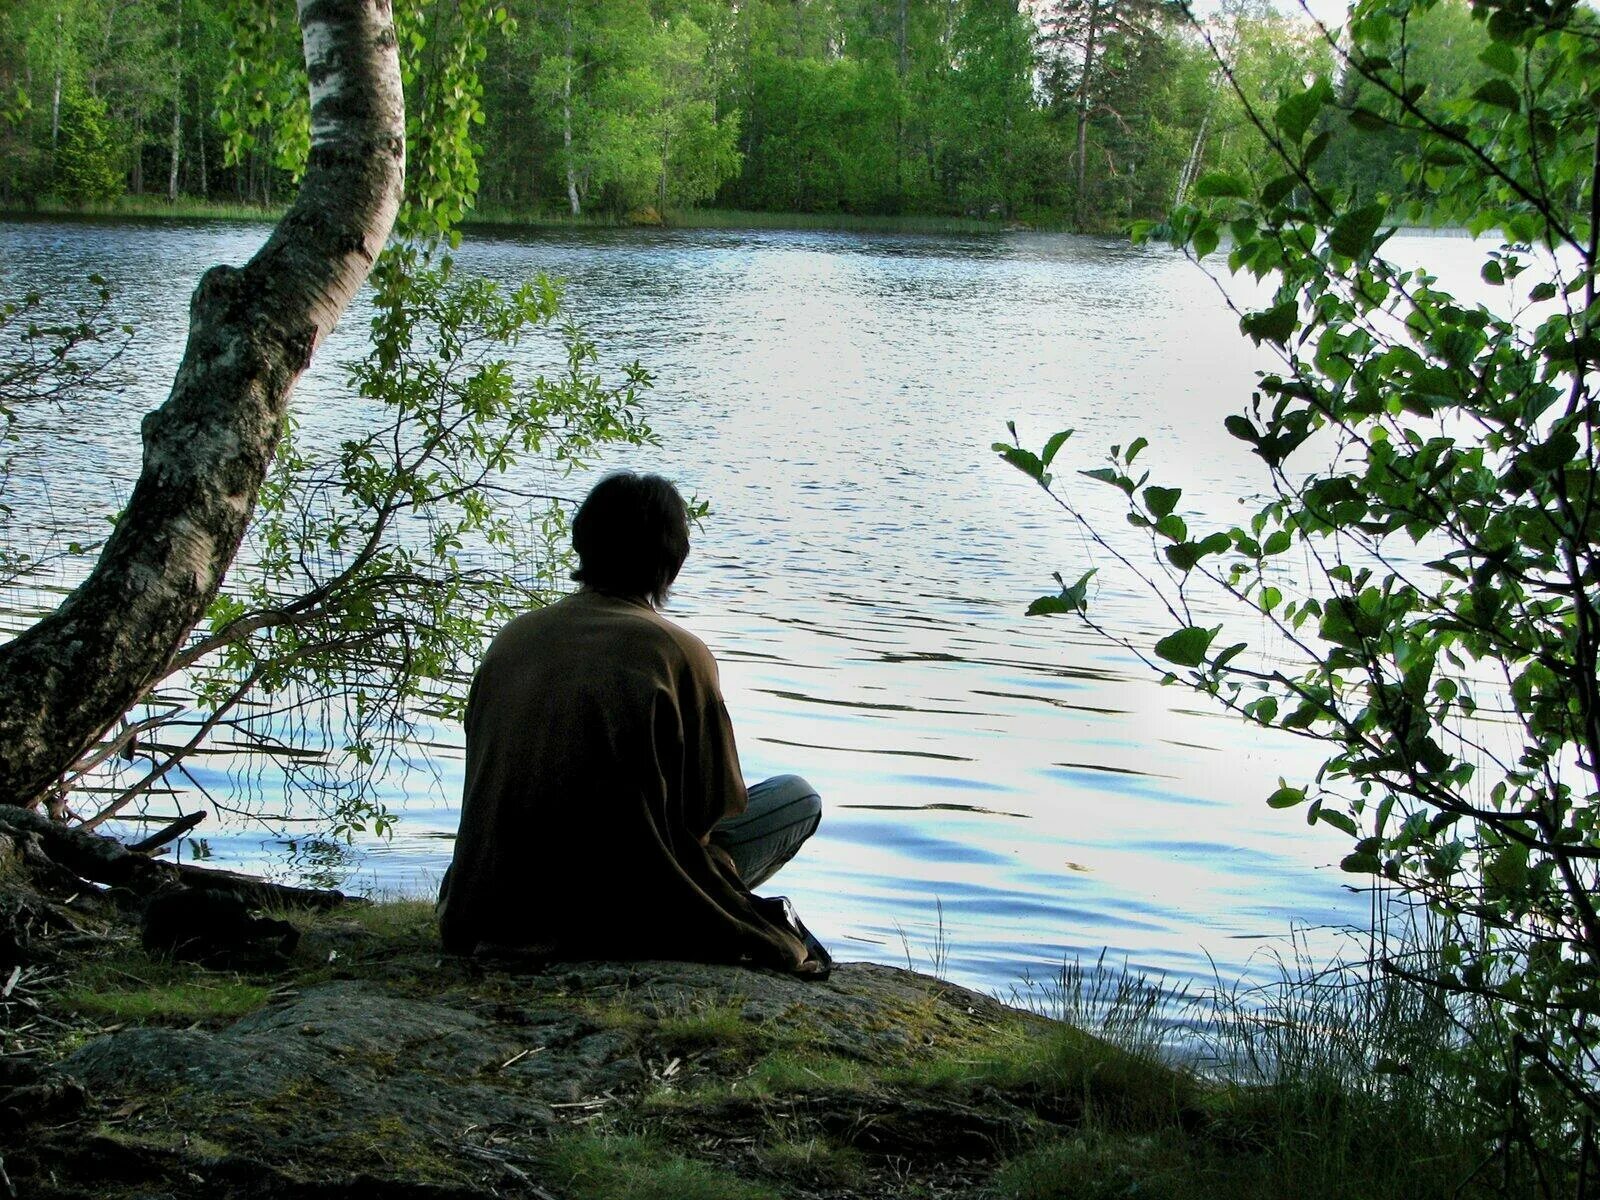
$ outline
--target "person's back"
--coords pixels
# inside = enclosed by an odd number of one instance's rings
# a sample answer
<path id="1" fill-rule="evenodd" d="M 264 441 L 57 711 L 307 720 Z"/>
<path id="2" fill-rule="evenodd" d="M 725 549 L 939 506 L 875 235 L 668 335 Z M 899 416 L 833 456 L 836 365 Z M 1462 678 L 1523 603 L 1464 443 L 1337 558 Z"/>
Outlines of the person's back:
<path id="1" fill-rule="evenodd" d="M 664 593 L 687 552 L 686 518 L 681 552 L 674 548 L 651 591 L 638 582 L 613 591 L 594 586 L 512 621 L 493 641 L 475 676 L 466 719 L 467 760 L 461 827 L 440 900 L 441 933 L 447 950 L 465 954 L 484 947 L 519 947 L 547 957 L 673 957 L 715 961 L 752 961 L 794 969 L 807 959 L 805 949 L 793 935 L 759 913 L 729 853 L 708 844 L 714 826 L 745 811 L 746 793 L 713 659 L 701 641 L 656 613 L 651 599 Z M 588 500 L 574 530 L 586 572 L 599 557 Z M 783 858 L 815 827 L 815 795 L 806 788 L 810 817 Z M 595 489 L 591 501 L 608 486 L 639 477 L 612 477 Z M 600 582 L 616 582 L 615 571 L 604 571 Z"/>

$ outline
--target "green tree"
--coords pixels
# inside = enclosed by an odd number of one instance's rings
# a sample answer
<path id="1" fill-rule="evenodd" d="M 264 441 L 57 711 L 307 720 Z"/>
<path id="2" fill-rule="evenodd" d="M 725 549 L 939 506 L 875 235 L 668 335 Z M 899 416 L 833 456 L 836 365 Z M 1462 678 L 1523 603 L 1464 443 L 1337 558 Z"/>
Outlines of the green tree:
<path id="1" fill-rule="evenodd" d="M 746 153 L 746 172 L 735 195 L 755 207 L 807 211 L 878 211 L 894 193 L 894 156 L 892 110 L 883 104 L 885 89 L 892 86 L 892 76 L 880 68 L 867 67 L 848 59 L 789 59 L 770 54 L 751 66 L 753 139 Z"/>
<path id="2" fill-rule="evenodd" d="M 1122 111 L 1150 94 L 1145 82 L 1159 82 L 1169 70 L 1164 23 L 1173 12 L 1159 0 L 1058 0 L 1041 11 L 1040 22 L 1045 61 L 1045 90 L 1056 113 L 1071 115 L 1071 144 L 1068 180 L 1074 226 L 1083 228 L 1091 212 L 1104 209 L 1098 185 L 1119 175 L 1120 147 L 1110 144 L 1126 139 L 1138 116 Z"/>
<path id="3" fill-rule="evenodd" d="M 1253 115 L 1278 156 L 1278 174 L 1261 182 L 1216 172 L 1196 182 L 1196 201 L 1150 232 L 1209 260 L 1228 235 L 1227 267 L 1276 282 L 1271 300 L 1242 314 L 1240 329 L 1279 358 L 1227 430 L 1255 451 L 1270 498 L 1247 523 L 1221 529 L 1182 509 L 1181 490 L 1151 482 L 1140 437 L 1085 474 L 1120 489 L 1154 556 L 1148 568 L 1096 530 L 1095 543 L 1160 597 L 1175 626 L 1151 646 L 1112 633 L 1147 663 L 1259 726 L 1319 742 L 1328 756 L 1313 778 L 1285 781 L 1266 802 L 1345 832 L 1354 841 L 1342 869 L 1425 906 L 1438 928 L 1438 947 L 1384 946 L 1377 968 L 1435 998 L 1438 1022 L 1456 1021 L 1463 1085 L 1447 1099 L 1505 1158 L 1507 1178 L 1542 1178 L 1555 1195 L 1570 1187 L 1585 1129 L 1600 1103 L 1600 619 L 1596 607 L 1600 506 L 1599 165 L 1595 113 L 1600 94 L 1600 23 L 1589 9 L 1486 0 L 1474 6 L 1486 78 L 1468 93 L 1413 75 L 1405 32 L 1438 10 L 1433 0 L 1393 4 L 1364 0 L 1353 8 L 1337 66 L 1360 86 L 1321 77 Z M 1397 220 L 1463 224 L 1479 235 L 1485 301 L 1451 290 L 1426 269 L 1395 264 L 1384 252 Z M 1329 123 L 1406 148 L 1398 169 L 1411 201 L 1345 197 L 1320 185 L 1315 167 L 1333 138 Z M 1066 432 L 1035 454 L 1012 444 L 996 447 L 1077 516 L 1077 501 L 1055 477 Z M 1033 612 L 1086 612 L 1093 571 L 1034 603 Z"/>
<path id="4" fill-rule="evenodd" d="M 1192 63 L 1206 73 L 1204 108 L 1176 192 L 1176 203 L 1182 204 L 1193 181 L 1208 170 L 1264 181 L 1279 174 L 1279 161 L 1270 140 L 1252 123 L 1252 113 L 1272 111 L 1284 97 L 1302 89 L 1307 76 L 1332 76 L 1332 53 L 1321 31 L 1304 20 L 1280 14 L 1263 3 L 1232 3 L 1199 30 L 1207 44 L 1195 45 Z"/>
<path id="5" fill-rule="evenodd" d="M 956 22 L 951 36 L 952 68 L 944 101 L 944 150 L 940 158 L 952 197 L 962 210 L 1011 217 L 1027 195 L 1028 149 L 1041 127 L 1033 93 L 1035 27 L 1030 17 L 1011 0 L 967 0 Z"/>
<path id="6" fill-rule="evenodd" d="M 594 345 L 573 325 L 560 326 L 562 360 L 530 382 L 510 367 L 509 350 L 527 331 L 557 322 L 559 289 L 543 278 L 513 290 L 458 275 L 449 253 L 460 217 L 473 202 L 482 49 L 510 17 L 491 3 L 416 1 L 397 14 L 405 60 L 396 62 L 386 15 L 359 3 L 329 4 L 310 18 L 325 36 L 305 39 L 316 70 L 253 53 L 232 84 L 234 154 L 250 156 L 269 133 L 278 149 L 309 145 L 308 105 L 286 105 L 255 120 L 261 98 L 304 87 L 309 74 L 323 145 L 346 121 L 367 138 L 348 152 L 309 157 L 298 205 L 268 252 L 245 269 L 266 281 L 280 256 L 315 273 L 326 256 L 294 242 L 298 229 L 332 240 L 346 300 L 372 262 L 350 225 L 369 203 L 382 229 L 362 231 L 380 245 L 404 190 L 393 243 L 373 268 L 375 314 L 370 352 L 349 367 L 350 402 L 366 423 L 333 447 L 297 437 L 284 403 L 293 372 L 264 367 L 276 408 L 233 437 L 172 437 L 173 401 L 145 423 L 155 461 L 178 474 L 191 451 L 248 454 L 266 474 L 247 526 L 234 492 L 216 508 L 241 521 L 239 535 L 211 539 L 220 560 L 212 594 L 193 593 L 200 568 L 187 559 L 179 581 L 203 612 L 176 625 L 171 652 L 152 653 L 153 634 L 119 657 L 111 683 L 78 671 L 65 691 L 80 708 L 82 688 L 98 689 L 95 703 L 119 707 L 77 747 L 51 741 L 49 674 L 24 657 L 50 652 L 60 613 L 3 648 L 0 683 L 30 694 L 12 709 L 6 766 L 19 776 L 34 757 L 48 761 L 46 789 L 16 784 L 16 795 L 94 825 L 184 774 L 189 759 L 217 734 L 279 761 L 290 784 L 322 803 L 333 830 L 388 827 L 371 785 L 418 714 L 447 718 L 459 704 L 459 671 L 497 621 L 554 593 L 563 518 L 556 496 L 504 482 L 516 462 L 557 477 L 607 442 L 648 438 L 637 409 L 649 375 L 633 364 L 614 385 L 599 378 Z M 249 352 L 231 348 L 207 297 L 227 295 L 235 277 L 226 269 L 208 275 L 179 385 L 215 405 L 228 389 L 211 374 Z M 158 554 L 172 539 L 138 536 L 152 518 L 136 493 L 68 622 L 79 644 L 103 636 L 83 598 L 121 585 L 114 546 Z M 47 364 L 49 374 L 68 369 L 73 348 L 107 333 L 94 308 L 49 335 L 68 352 Z M 44 387 L 27 354 L 0 359 L 0 392 L 13 383 L 36 396 Z M 252 3 L 237 26 L 244 45 L 259 49 L 284 40 Z M 254 345 L 272 341 L 273 320 L 236 301 L 222 315 L 249 328 Z M 370 54 L 373 74 L 330 93 L 327 53 L 348 66 Z M 246 466 L 200 471 L 198 489 L 247 485 Z M 245 294 L 280 313 L 285 300 L 265 283 Z M 340 305 L 326 301 L 315 326 L 288 323 L 288 330 L 325 329 Z M 30 559 L 0 554 L 0 570 L 28 570 Z M 409 151 L 404 181 L 397 171 L 401 128 Z M 292 352 L 295 373 L 304 367 L 308 347 L 300 340 Z M 321 293 L 305 286 L 293 295 L 315 304 Z M 0 309 L 0 326 L 28 309 Z M 248 552 L 229 567 L 240 534 Z M 270 391 L 250 373 L 251 395 Z M 207 432 L 225 419 L 208 409 Z M 169 586 L 148 567 L 138 577 Z"/>
<path id="7" fill-rule="evenodd" d="M 124 192 L 125 148 L 119 143 L 104 101 L 84 93 L 69 92 L 63 100 L 61 121 L 60 142 L 55 157 L 55 188 L 63 198 L 74 204 L 106 203 Z"/>
<path id="8" fill-rule="evenodd" d="M 708 32 L 682 12 L 664 22 L 657 37 L 654 58 L 659 83 L 656 122 L 660 144 L 659 210 L 664 216 L 669 207 L 693 205 L 714 195 L 725 180 L 736 173 L 739 165 L 737 112 L 719 119 L 715 102 L 720 86 Z"/>
<path id="9" fill-rule="evenodd" d="M 1331 141 L 1315 166 L 1315 176 L 1323 186 L 1369 199 L 1402 196 L 1408 186 L 1400 171 L 1402 162 L 1417 157 L 1420 135 L 1403 117 L 1402 104 L 1356 71 L 1348 71 L 1338 80 L 1341 110 L 1361 109 L 1375 114 L 1367 129 L 1358 129 L 1347 121 L 1328 122 Z M 1372 55 L 1389 57 L 1405 80 L 1403 90 L 1424 87 L 1431 101 L 1439 103 L 1469 94 L 1496 74 L 1480 57 L 1492 42 L 1483 21 L 1474 19 L 1468 0 L 1448 0 L 1424 11 L 1406 12 L 1386 30 L 1387 44 L 1370 46 Z"/>

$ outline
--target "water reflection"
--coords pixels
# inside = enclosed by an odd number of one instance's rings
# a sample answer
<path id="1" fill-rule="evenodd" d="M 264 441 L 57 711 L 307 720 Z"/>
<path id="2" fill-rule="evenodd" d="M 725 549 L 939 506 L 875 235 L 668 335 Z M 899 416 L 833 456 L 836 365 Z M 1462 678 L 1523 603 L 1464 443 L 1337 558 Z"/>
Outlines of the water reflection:
<path id="1" fill-rule="evenodd" d="M 1175 255 L 1101 240 L 1029 235 L 938 237 L 775 232 L 597 230 L 561 233 L 478 231 L 462 247 L 461 267 L 515 283 L 541 270 L 567 278 L 569 304 L 614 364 L 638 357 L 659 378 L 650 413 L 663 447 L 612 461 L 664 470 L 714 505 L 670 609 L 716 651 L 749 777 L 799 771 L 818 786 L 828 807 L 819 836 L 778 880 L 817 932 L 855 954 L 919 964 L 942 937 L 954 979 L 1000 989 L 1112 946 L 1112 958 L 1173 979 L 1242 975 L 1257 938 L 1364 918 L 1365 908 L 1328 866 L 1345 848 L 1340 836 L 1264 809 L 1278 776 L 1301 777 L 1316 764 L 1306 749 L 1205 713 L 1067 620 L 1021 617 L 1054 572 L 1108 565 L 1029 481 L 997 464 L 989 448 L 1013 418 L 1030 441 L 1075 426 L 1072 467 L 1093 467 L 1104 446 L 1144 434 L 1153 466 L 1222 521 L 1237 517 L 1239 494 L 1256 489 L 1246 451 L 1221 431 L 1221 417 L 1248 396 L 1258 354 L 1241 339 L 1212 282 Z M 69 414 L 23 414 L 30 449 L 21 518 L 64 539 L 97 535 L 135 478 L 139 416 L 162 398 L 182 347 L 187 296 L 204 264 L 243 261 L 263 236 L 259 225 L 186 225 L 0 223 L 3 282 L 67 295 L 91 269 L 116 279 L 140 333 L 121 369 L 120 390 Z M 431 891 L 448 859 L 462 772 L 454 728 L 427 728 L 428 748 L 385 781 L 382 799 L 405 813 L 394 840 L 343 847 L 238 822 L 207 830 L 212 862 L 390 893 Z M 338 362 L 357 353 L 368 314 L 358 307 L 343 323 L 300 388 L 301 437 L 330 439 L 363 419 L 344 395 Z M 1107 570 L 1093 599 L 1101 621 L 1130 638 L 1164 631 L 1164 616 Z M 1124 530 L 1117 494 L 1087 484 L 1074 495 L 1104 530 Z M 240 768 L 222 761 L 195 768 L 205 787 L 228 795 Z M 536 336 L 517 351 L 526 370 L 548 367 L 560 347 Z"/>

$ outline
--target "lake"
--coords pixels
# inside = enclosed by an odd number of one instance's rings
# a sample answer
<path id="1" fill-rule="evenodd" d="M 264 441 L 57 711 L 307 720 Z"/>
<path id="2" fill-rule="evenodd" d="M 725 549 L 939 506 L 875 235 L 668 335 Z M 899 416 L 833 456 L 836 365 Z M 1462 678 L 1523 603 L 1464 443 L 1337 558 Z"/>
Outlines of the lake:
<path id="1" fill-rule="evenodd" d="M 1221 419 L 1244 405 L 1264 357 L 1241 336 L 1220 288 L 1172 251 L 1062 235 L 906 236 L 787 232 L 597 230 L 471 233 L 458 257 L 461 267 L 515 283 L 541 270 L 565 278 L 569 309 L 595 338 L 608 367 L 637 357 L 658 379 L 647 408 L 661 447 L 609 456 L 604 465 L 659 469 L 713 506 L 667 610 L 717 653 L 748 778 L 796 771 L 816 784 L 827 806 L 821 832 L 767 889 L 786 893 L 838 957 L 942 967 L 954 981 L 1000 991 L 1054 974 L 1064 959 L 1097 957 L 1178 983 L 1271 975 L 1266 953 L 1300 925 L 1322 951 L 1368 911 L 1335 866 L 1348 841 L 1263 804 L 1281 776 L 1302 781 L 1318 760 L 1303 746 L 1214 714 L 1069 618 L 1024 618 L 1025 605 L 1063 575 L 1100 567 L 1094 611 L 1115 632 L 1153 639 L 1173 626 L 1039 490 L 990 451 L 1013 419 L 1029 445 L 1075 426 L 1056 471 L 1117 544 L 1138 548 L 1109 488 L 1075 477 L 1113 443 L 1149 437 L 1148 465 L 1222 522 L 1264 484 Z M 163 399 L 181 350 L 188 294 L 206 265 L 245 260 L 265 234 L 261 225 L 0 222 L 0 289 L 69 297 L 97 270 L 121 289 L 119 313 L 139 327 L 113 391 L 69 413 L 28 413 L 13 495 L 19 526 L 96 537 L 136 477 L 139 416 Z M 386 780 L 386 797 L 403 815 L 394 837 L 341 849 L 304 833 L 213 821 L 201 830 L 209 861 L 389 894 L 431 892 L 448 860 L 460 785 L 458 731 L 443 730 L 428 767 Z M 349 420 L 338 362 L 358 354 L 367 314 L 358 303 L 302 382 L 296 402 L 309 438 Z M 519 352 L 530 368 L 549 361 L 551 342 L 536 338 Z M 37 595 L 13 594 L 14 611 L 37 605 Z M 587 480 L 573 477 L 560 488 L 580 497 Z"/>

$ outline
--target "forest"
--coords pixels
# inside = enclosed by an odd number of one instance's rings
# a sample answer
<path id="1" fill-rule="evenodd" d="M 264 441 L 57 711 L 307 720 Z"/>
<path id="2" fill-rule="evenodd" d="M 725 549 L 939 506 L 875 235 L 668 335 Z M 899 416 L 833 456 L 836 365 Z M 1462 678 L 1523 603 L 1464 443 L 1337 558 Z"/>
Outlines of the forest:
<path id="1" fill-rule="evenodd" d="M 421 95 L 438 73 L 424 64 L 408 76 L 408 108 L 442 105 L 471 129 L 477 150 L 466 185 L 480 218 L 657 221 L 703 206 L 747 211 L 944 216 L 1106 231 L 1161 215 L 1208 171 L 1251 177 L 1270 166 L 1271 151 L 1250 118 L 1336 61 L 1330 34 L 1301 12 L 1281 13 L 1259 0 L 1233 0 L 1202 23 L 1161 0 L 798 0 L 507 0 L 503 7 L 411 0 L 398 14 L 418 46 L 449 44 L 443 26 L 490 16 L 497 32 L 471 49 L 480 58 L 471 88 L 450 98 Z M 290 5 L 249 0 L 18 0 L 0 10 L 0 207 L 107 205 L 126 195 L 273 206 L 287 199 L 306 153 L 273 117 L 304 103 L 302 83 L 268 64 L 296 61 L 298 36 Z M 1466 94 L 1486 77 L 1487 34 L 1462 0 L 1420 13 L 1405 31 L 1410 78 L 1431 84 L 1431 94 Z M 1319 181 L 1360 195 L 1400 194 L 1398 130 L 1388 138 L 1359 138 L 1341 121 L 1317 166 Z"/>
<path id="2" fill-rule="evenodd" d="M 1081 1200 L 1082 1196 L 1550 1200 L 1591 1195 L 1600 1096 L 1600 16 L 1573 0 L 1354 0 L 1343 26 L 1229 6 L 1203 20 L 1130 0 L 1067 3 L 512 4 L 470 0 L 300 0 L 295 29 L 286 0 L 11 0 L 0 18 L 0 202 L 50 210 L 288 208 L 256 254 L 199 278 L 169 398 L 139 422 L 143 467 L 101 543 L 65 547 L 86 574 L 0 650 L 0 1192 L 14 1196 L 337 1197 Z M 945 980 L 946 910 L 936 891 L 932 969 L 845 962 L 828 988 L 734 964 L 549 963 L 546 947 L 480 944 L 470 960 L 441 955 L 432 897 L 380 904 L 162 857 L 207 814 L 137 813 L 160 830 L 126 843 L 94 831 L 176 774 L 216 729 L 235 751 L 278 755 L 332 803 L 333 836 L 390 831 L 376 777 L 428 729 L 460 715 L 462 673 L 494 626 L 556 593 L 564 499 L 506 476 L 519 455 L 566 472 L 614 447 L 662 448 L 646 365 L 610 366 L 544 274 L 498 280 L 454 263 L 463 218 L 676 221 L 713 206 L 753 213 L 910 214 L 1129 232 L 1260 286 L 1226 294 L 1226 347 L 1256 347 L 1220 427 L 1249 457 L 1220 517 L 1184 466 L 1215 451 L 1176 423 L 1207 329 L 1194 320 L 1145 354 L 1110 336 L 1172 315 L 1175 289 L 1136 284 L 1189 261 L 1074 237 L 811 239 L 777 271 L 801 278 L 748 344 L 670 291 L 683 374 L 717 341 L 817 385 L 809 395 L 746 387 L 745 408 L 802 472 L 875 394 L 889 399 L 828 517 L 866 508 L 880 532 L 900 478 L 917 537 L 947 543 L 924 500 L 940 487 L 972 507 L 955 448 L 1006 420 L 992 453 L 1031 485 L 1004 496 L 1005 555 L 1029 558 L 1018 513 L 1030 500 L 1073 536 L 1026 615 L 1073 624 L 1036 640 L 1014 628 L 1025 598 L 962 545 L 964 575 L 941 597 L 899 555 L 867 584 L 808 571 L 829 549 L 796 522 L 773 624 L 826 630 L 800 602 L 836 588 L 847 633 L 822 656 L 927 673 L 948 729 L 886 688 L 860 752 L 962 765 L 1006 698 L 1073 710 L 1024 727 L 1075 787 L 979 788 L 955 775 L 896 775 L 899 797 L 951 782 L 1008 805 L 836 803 L 837 858 L 813 857 L 816 898 L 856 886 L 851 848 L 929 847 L 895 867 L 966 905 L 978 816 L 1013 822 L 1057 806 L 1066 835 L 1008 824 L 994 862 L 1050 895 L 991 888 L 1002 942 L 1022 911 L 1066 929 L 1110 911 L 1127 958 L 1103 971 L 1059 935 L 1060 965 L 1024 1014 Z M 869 361 L 775 327 L 807 311 L 892 352 L 879 322 L 826 297 L 800 269 L 851 239 L 899 252 L 912 240 L 1123 255 L 1099 292 L 1067 274 L 1001 316 L 1079 304 L 1059 344 L 1115 343 L 1123 362 L 1059 371 L 950 280 L 892 305 L 947 342 L 946 299 L 970 310 L 980 382 L 901 389 L 923 343 L 830 413 L 813 402 Z M 0 307 L 0 440 L 64 442 L 96 391 L 135 397 L 115 288 L 99 273 L 77 306 L 46 281 Z M 1331 890 L 1363 898 L 1354 959 L 1317 960 L 1297 926 L 1260 987 L 1228 981 L 1202 938 L 1254 941 L 1197 906 L 1202 859 L 1226 867 L 1225 908 L 1322 921 Z M 1234 793 L 1138 828 L 1194 761 L 1260 809 L 1301 816 L 1343 853 L 1320 894 L 1268 873 Z M 1159 874 L 1216 981 L 1200 995 L 1137 973 L 1151 914 L 1119 896 L 1119 873 L 1141 892 Z M 1236 720 L 1248 748 L 1172 734 L 1117 694 L 1127 665 Z M 341 364 L 348 421 L 320 442 L 299 380 L 353 304 L 365 356 Z M 53 267 L 89 220 L 12 221 L 6 263 Z M 145 224 L 138 238 L 193 237 L 154 269 L 181 278 L 201 233 L 255 239 L 261 227 L 235 222 Z M 954 392 L 961 429 L 925 450 L 888 445 Z M 1309 750 L 1252 801 L 1248 759 L 1294 740 Z M 1119 378 L 1133 357 L 1155 363 L 1177 399 L 1163 411 Z M 1056 657 L 1080 628 L 1123 656 L 1111 671 Z M 694 240 L 582 230 L 539 248 Z M 53 549 L 0 553 L 0 580 L 23 581 Z M 617 856 L 571 842 L 587 888 Z M 999 611 L 1000 653 L 979 659 L 969 635 Z M 652 265 L 623 286 L 632 309 L 671 271 Z M 881 640 L 903 597 L 913 654 Z M 1075 726 L 1092 729 L 1094 762 L 1063 761 Z M 1034 377 L 1005 394 L 988 379 L 1009 359 Z M 961 708 L 955 649 L 982 669 Z M 512 350 L 542 328 L 547 371 Z M 815 699 L 779 678 L 785 718 Z M 1419 219 L 1474 235 L 1407 239 Z M 1131 582 L 1155 622 L 1115 607 Z M 129 787 L 80 786 L 96 772 L 138 775 Z M 994 274 L 1011 299 L 1023 291 L 1014 259 Z M 1097 845 L 1084 828 L 1103 811 L 1117 823 Z M 1050 404 L 1011 422 L 1033 390 Z"/>

